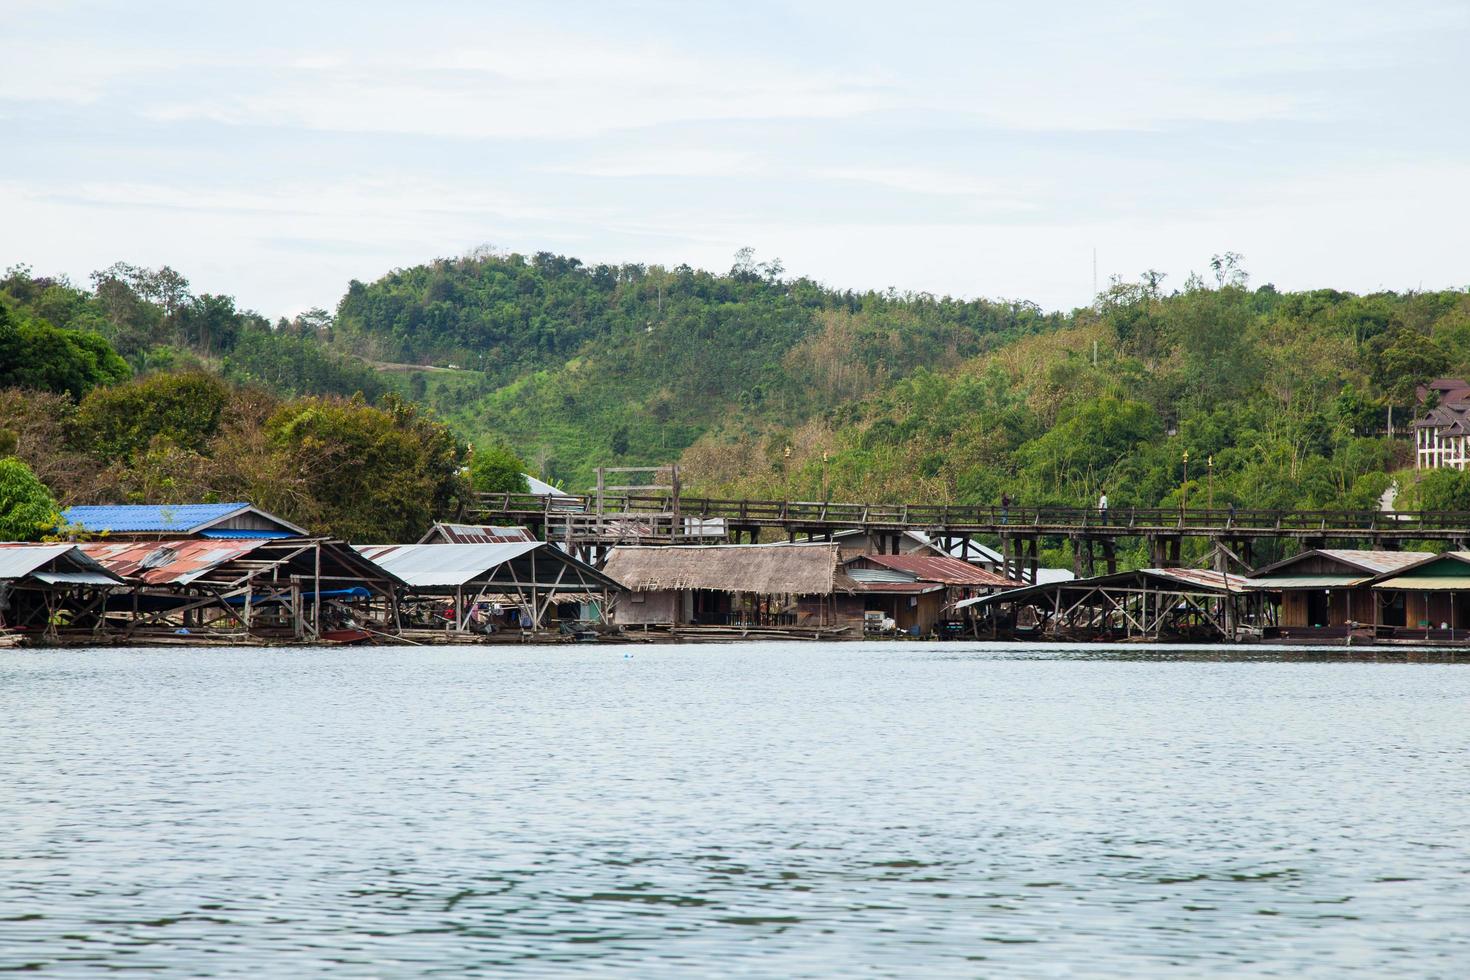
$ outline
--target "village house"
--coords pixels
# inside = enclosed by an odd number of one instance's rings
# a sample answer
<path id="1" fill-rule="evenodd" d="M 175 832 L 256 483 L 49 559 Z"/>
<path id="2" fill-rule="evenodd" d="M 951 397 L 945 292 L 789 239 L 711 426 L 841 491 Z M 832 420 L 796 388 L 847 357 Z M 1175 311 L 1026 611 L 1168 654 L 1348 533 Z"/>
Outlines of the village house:
<path id="1" fill-rule="evenodd" d="M 1371 588 L 1378 598 L 1377 634 L 1384 638 L 1405 638 L 1435 640 L 1465 639 L 1470 633 L 1470 552 L 1456 551 L 1425 557 L 1416 563 L 1374 581 Z"/>
<path id="2" fill-rule="evenodd" d="M 1459 379 L 1438 379 L 1419 389 L 1420 404 L 1425 406 L 1410 428 L 1415 432 L 1416 469 L 1454 468 L 1464 470 L 1470 455 L 1467 439 L 1470 435 L 1470 385 Z"/>
<path id="3" fill-rule="evenodd" d="M 1290 638 L 1342 638 L 1359 629 L 1370 630 L 1377 626 L 1403 626 L 1407 614 L 1401 599 L 1383 604 L 1384 596 L 1372 587 L 1378 580 L 1400 572 L 1435 556 L 1428 552 L 1339 549 L 1313 549 L 1261 569 L 1248 577 L 1250 588 L 1280 596 L 1273 629 L 1268 635 Z"/>
<path id="4" fill-rule="evenodd" d="M 731 625 L 829 627 L 837 624 L 832 597 L 847 580 L 840 576 L 838 546 L 831 541 L 763 544 L 654 546 L 621 546 L 611 549 L 604 571 L 629 591 L 614 604 L 613 622 L 620 625 L 639 626 Z"/>
<path id="5" fill-rule="evenodd" d="M 1016 587 L 1020 584 L 924 546 L 907 554 L 845 555 L 839 542 L 808 541 L 788 543 L 694 546 L 641 546 L 613 548 L 605 570 L 629 590 L 615 606 L 613 621 L 619 625 L 785 627 L 838 629 L 855 638 L 879 623 L 884 629 L 917 634 L 932 633 L 945 619 L 953 602 L 996 589 Z"/>
<path id="6" fill-rule="evenodd" d="M 851 581 L 849 594 L 835 596 L 834 604 L 839 620 L 846 623 L 863 623 L 870 632 L 875 620 L 888 622 L 899 632 L 922 635 L 934 632 L 949 618 L 961 619 L 952 613 L 957 603 L 982 595 L 1021 587 L 1021 583 L 947 555 L 911 552 L 907 554 L 856 555 L 843 562 L 843 572 Z"/>

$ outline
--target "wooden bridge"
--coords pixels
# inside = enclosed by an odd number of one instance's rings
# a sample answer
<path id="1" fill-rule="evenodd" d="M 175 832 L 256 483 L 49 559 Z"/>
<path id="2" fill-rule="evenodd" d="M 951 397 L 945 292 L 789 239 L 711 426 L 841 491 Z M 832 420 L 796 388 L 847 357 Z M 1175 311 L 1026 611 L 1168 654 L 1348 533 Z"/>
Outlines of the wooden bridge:
<path id="1" fill-rule="evenodd" d="M 1206 539 L 1248 568 L 1257 542 L 1292 541 L 1300 549 L 1335 546 L 1395 549 L 1410 541 L 1440 541 L 1458 548 L 1470 548 L 1470 512 L 1314 511 L 1207 508 L 1115 508 L 1103 512 L 1092 508 L 853 503 L 706 498 L 678 494 L 676 482 L 673 492 L 627 492 L 561 496 L 508 493 L 480 495 L 470 517 L 488 523 L 514 523 L 531 527 L 548 540 L 562 541 L 595 559 L 601 550 L 620 544 L 750 543 L 773 534 L 821 540 L 843 531 L 866 531 L 897 550 L 903 532 L 921 531 L 941 545 L 977 536 L 999 539 L 1008 564 L 1020 571 L 1034 571 L 1040 539 L 1072 540 L 1079 573 L 1093 573 L 1096 563 L 1115 571 L 1116 545 L 1121 540 L 1146 540 L 1154 566 L 1178 565 L 1183 538 Z"/>

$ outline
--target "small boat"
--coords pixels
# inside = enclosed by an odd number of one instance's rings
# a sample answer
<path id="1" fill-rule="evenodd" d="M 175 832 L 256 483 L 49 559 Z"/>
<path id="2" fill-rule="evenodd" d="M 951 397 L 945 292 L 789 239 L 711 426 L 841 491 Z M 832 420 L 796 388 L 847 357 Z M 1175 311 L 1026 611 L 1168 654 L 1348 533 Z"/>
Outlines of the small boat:
<path id="1" fill-rule="evenodd" d="M 372 634 L 367 631 L 357 628 L 325 629 L 320 635 L 320 639 L 324 642 L 340 644 L 349 644 L 361 642 L 370 639 Z"/>

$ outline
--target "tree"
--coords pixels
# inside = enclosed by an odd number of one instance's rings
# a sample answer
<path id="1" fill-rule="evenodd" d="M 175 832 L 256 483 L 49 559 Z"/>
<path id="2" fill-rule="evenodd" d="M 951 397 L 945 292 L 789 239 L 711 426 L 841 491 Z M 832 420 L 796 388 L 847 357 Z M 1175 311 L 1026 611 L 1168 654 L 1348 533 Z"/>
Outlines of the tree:
<path id="1" fill-rule="evenodd" d="M 181 310 L 180 318 L 185 340 L 191 345 L 203 351 L 206 356 L 227 351 L 233 348 L 240 329 L 240 316 L 236 310 L 234 298 L 228 296 L 207 294 L 201 294 Z"/>
<path id="2" fill-rule="evenodd" d="M 13 457 L 0 458 L 0 540 L 15 541 L 35 541 L 58 524 L 59 516 L 56 503 L 50 491 L 35 475 L 25 463 Z"/>
<path id="3" fill-rule="evenodd" d="M 28 318 L 17 320 L 0 302 L 0 387 L 18 387 L 71 394 L 73 398 L 80 398 L 95 386 L 116 383 L 126 379 L 130 373 L 129 368 L 107 341 L 95 334 L 58 328 L 47 322 Z"/>
<path id="4" fill-rule="evenodd" d="M 476 450 L 471 457 L 470 468 L 472 486 L 475 491 L 485 493 L 529 493 L 529 484 L 525 475 L 525 463 L 508 447 L 501 443 L 494 443 L 485 448 Z"/>
<path id="5" fill-rule="evenodd" d="M 125 385 L 91 391 L 78 407 L 72 426 L 72 439 L 83 449 L 102 461 L 133 460 L 159 436 L 182 449 L 201 452 L 217 431 L 230 391 L 219 378 L 199 372 L 179 375 L 153 375 Z"/>
<path id="6" fill-rule="evenodd" d="M 1432 338 L 1405 327 L 1397 327 L 1378 339 L 1384 342 L 1378 349 L 1377 362 L 1377 379 L 1393 405 L 1406 406 L 1414 400 L 1416 388 L 1437 376 L 1449 366 L 1450 358 L 1447 352 Z"/>
<path id="7" fill-rule="evenodd" d="M 630 435 L 627 426 L 619 426 L 612 433 L 609 447 L 614 455 L 620 458 L 626 455 L 630 447 Z"/>
<path id="8" fill-rule="evenodd" d="M 1431 511 L 1470 511 L 1470 472 L 1452 469 L 1435 469 L 1425 474 L 1418 485 L 1421 509 Z"/>
<path id="9" fill-rule="evenodd" d="M 446 426 L 420 415 L 417 409 L 389 395 L 381 408 L 370 407 L 359 399 L 305 398 L 284 405 L 268 419 L 265 429 L 274 451 L 286 455 L 288 470 L 306 493 L 313 513 L 298 515 L 314 529 L 355 542 L 396 542 L 417 540 L 435 518 L 448 516 L 464 497 L 460 450 Z"/>

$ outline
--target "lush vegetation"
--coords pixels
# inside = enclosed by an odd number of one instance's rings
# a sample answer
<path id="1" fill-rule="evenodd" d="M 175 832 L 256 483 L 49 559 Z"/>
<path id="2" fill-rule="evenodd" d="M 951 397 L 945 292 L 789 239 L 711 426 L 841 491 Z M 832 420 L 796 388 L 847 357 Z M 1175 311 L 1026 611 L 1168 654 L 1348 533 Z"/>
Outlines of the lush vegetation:
<path id="1" fill-rule="evenodd" d="M 65 392 L 79 398 L 95 386 L 119 382 L 129 377 L 129 367 L 102 337 L 89 331 L 58 328 L 47 321 L 11 311 L 0 302 L 0 387 L 19 387 Z"/>
<path id="2" fill-rule="evenodd" d="M 1250 284 L 1237 256 L 1225 254 L 1172 290 L 1159 272 L 1112 284 L 1093 307 L 1049 315 L 1030 304 L 828 289 L 741 252 L 728 273 L 640 266 L 589 266 L 560 255 L 479 254 L 395 271 L 372 283 L 351 283 L 335 314 L 317 310 L 273 324 L 222 295 L 192 295 L 182 275 L 118 264 L 93 276 L 90 289 L 12 269 L 0 283 L 0 387 L 0 433 L 64 503 L 105 499 L 174 500 L 241 495 L 314 527 L 380 540 L 417 533 L 468 489 L 522 489 L 521 468 L 574 490 L 589 486 L 596 465 L 682 462 L 688 487 L 713 494 L 949 502 L 1091 505 L 1105 488 L 1112 506 L 1371 507 L 1397 481 L 1400 507 L 1470 507 L 1470 480 L 1455 473 L 1415 478 L 1406 426 L 1418 406 L 1417 386 L 1437 375 L 1470 373 L 1470 295 L 1460 291 L 1356 295 L 1327 289 L 1295 294 Z M 458 471 L 467 442 L 476 443 L 467 480 Z"/>
<path id="3" fill-rule="evenodd" d="M 119 263 L 93 274 L 91 290 L 62 278 L 38 277 L 23 265 L 9 269 L 0 280 L 0 387 L 20 387 L 68 393 L 78 399 L 94 386 L 114 384 L 134 373 L 198 369 L 212 371 L 237 382 L 258 385 L 279 395 L 332 394 L 348 397 L 360 392 L 375 402 L 389 388 L 370 367 L 330 350 L 332 316 L 316 309 L 290 320 L 280 319 L 274 325 L 256 312 L 238 309 L 233 296 L 191 293 L 188 280 L 167 266 L 155 270 Z"/>
<path id="4" fill-rule="evenodd" d="M 1065 317 L 1044 314 L 1031 304 L 941 299 L 925 295 L 836 292 L 804 279 L 784 280 L 779 263 L 758 264 L 744 251 L 728 274 L 635 265 L 589 267 L 563 256 L 480 255 L 397 271 L 370 285 L 353 282 L 338 311 L 334 340 L 365 357 L 438 368 L 408 375 L 409 395 L 424 401 L 474 439 L 508 439 L 537 474 L 577 490 L 590 486 L 596 465 L 669 462 L 707 432 L 739 425 L 793 424 L 861 398 L 927 366 L 941 369 L 1012 339 L 1061 326 Z"/>
<path id="5" fill-rule="evenodd" d="M 1110 287 L 1095 309 L 1078 310 L 1061 329 L 1026 337 L 947 369 L 923 369 L 841 409 L 814 416 L 801 425 L 710 432 L 684 454 L 686 477 L 703 488 L 728 494 L 995 504 L 1006 493 L 1017 504 L 1091 506 L 1105 488 L 1112 507 L 1195 506 L 1285 508 L 1376 508 L 1384 491 L 1397 482 L 1399 508 L 1470 506 L 1470 480 L 1457 473 L 1415 478 L 1410 429 L 1419 385 L 1437 375 L 1470 373 L 1470 295 L 1464 292 L 1354 295 L 1330 290 L 1284 295 L 1269 285 L 1251 289 L 1234 256 L 1217 258 L 1212 279 L 1191 276 L 1180 291 L 1164 292 L 1158 273 Z"/>
<path id="6" fill-rule="evenodd" d="M 24 462 L 12 456 L 0 457 L 0 541 L 31 541 L 38 540 L 56 526 L 58 513 L 56 503 L 49 490 Z"/>

